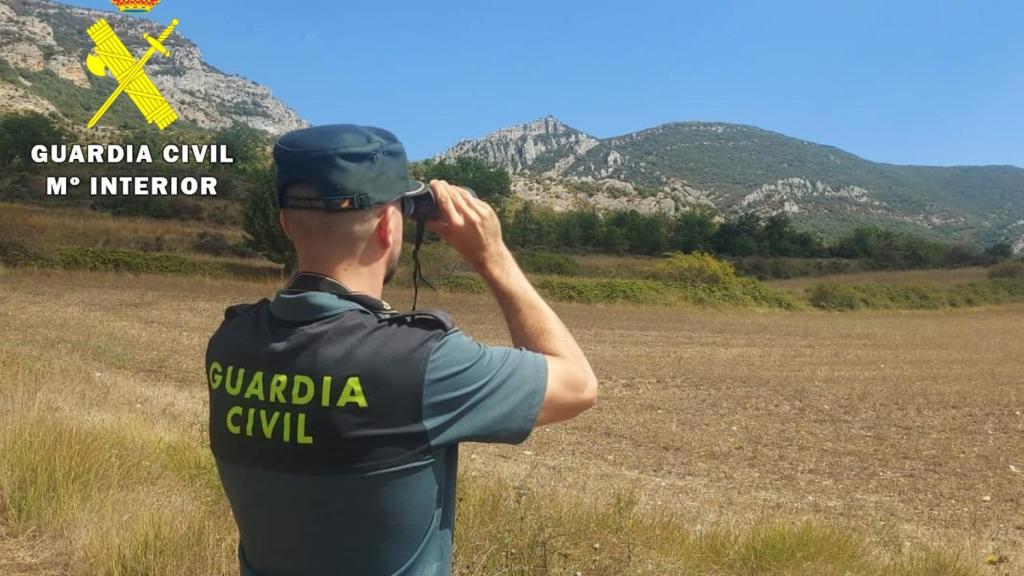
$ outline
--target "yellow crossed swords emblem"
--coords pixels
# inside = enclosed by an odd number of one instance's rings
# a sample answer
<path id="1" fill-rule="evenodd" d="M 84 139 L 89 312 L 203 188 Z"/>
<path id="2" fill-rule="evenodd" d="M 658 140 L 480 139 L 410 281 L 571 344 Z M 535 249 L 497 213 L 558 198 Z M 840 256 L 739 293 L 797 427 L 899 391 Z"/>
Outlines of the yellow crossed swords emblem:
<path id="1" fill-rule="evenodd" d="M 166 57 L 170 55 L 170 51 L 163 45 L 180 21 L 174 19 L 155 40 L 148 34 L 143 37 L 149 42 L 150 46 L 140 59 L 136 60 L 117 36 L 105 19 L 101 19 L 86 31 L 95 44 L 95 51 L 87 55 L 86 66 L 94 75 L 105 76 L 108 69 L 119 83 L 117 88 L 88 122 L 87 127 L 92 128 L 106 112 L 122 92 L 126 92 L 149 123 L 155 123 L 162 130 L 177 120 L 177 114 L 145 73 L 143 67 L 157 50 Z"/>

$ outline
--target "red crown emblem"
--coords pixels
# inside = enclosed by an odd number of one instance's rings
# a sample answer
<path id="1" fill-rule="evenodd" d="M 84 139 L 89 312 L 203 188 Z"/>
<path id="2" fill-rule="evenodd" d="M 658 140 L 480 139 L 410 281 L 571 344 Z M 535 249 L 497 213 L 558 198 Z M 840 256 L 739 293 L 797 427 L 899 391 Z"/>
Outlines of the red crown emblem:
<path id="1" fill-rule="evenodd" d="M 122 12 L 148 12 L 160 2 L 160 0 L 111 0 L 111 3 Z"/>

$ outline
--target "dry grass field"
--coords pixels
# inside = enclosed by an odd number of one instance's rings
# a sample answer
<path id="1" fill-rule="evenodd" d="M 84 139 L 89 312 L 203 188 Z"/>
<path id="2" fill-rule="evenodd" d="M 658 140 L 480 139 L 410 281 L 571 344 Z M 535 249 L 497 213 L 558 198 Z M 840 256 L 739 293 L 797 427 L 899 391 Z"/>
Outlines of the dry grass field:
<path id="1" fill-rule="evenodd" d="M 1024 307 L 904 313 L 768 312 L 561 304 L 556 307 L 589 354 L 602 385 L 598 407 L 571 423 L 540 428 L 521 446 L 467 445 L 462 452 L 463 474 L 457 532 L 456 574 L 840 574 L 965 575 L 1024 574 Z M 272 295 L 272 284 L 193 278 L 0 269 L 0 575 L 54 575 L 232 574 L 236 533 L 207 452 L 202 352 L 226 305 Z M 426 293 L 420 305 L 450 308 L 465 331 L 488 343 L 508 343 L 498 310 L 486 296 Z M 412 301 L 409 292 L 395 291 L 386 296 L 400 308 Z"/>
<path id="2" fill-rule="evenodd" d="M 126 218 L 89 210 L 79 206 L 63 208 L 51 206 L 44 207 L 6 202 L 0 202 L 0 239 L 7 237 L 31 246 L 44 247 L 82 246 L 139 250 L 152 244 L 155 238 L 162 238 L 161 251 L 189 252 L 189 243 L 200 233 L 215 230 L 234 242 L 241 238 L 240 228 L 227 226 L 216 228 L 209 223 L 148 218 Z"/>

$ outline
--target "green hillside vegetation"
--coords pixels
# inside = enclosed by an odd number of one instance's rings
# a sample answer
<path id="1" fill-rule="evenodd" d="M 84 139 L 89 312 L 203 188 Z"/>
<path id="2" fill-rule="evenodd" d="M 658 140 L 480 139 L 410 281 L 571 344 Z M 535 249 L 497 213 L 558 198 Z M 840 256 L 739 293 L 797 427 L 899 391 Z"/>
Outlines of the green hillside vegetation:
<path id="1" fill-rule="evenodd" d="M 90 89 L 83 89 L 60 77 L 47 68 L 41 71 L 15 70 L 4 60 L 0 59 L 0 80 L 22 86 L 30 93 L 48 100 L 69 119 L 84 124 L 102 105 L 111 92 L 117 88 L 117 82 L 111 78 L 101 78 L 88 74 Z M 103 117 L 109 125 L 125 128 L 139 124 L 140 114 L 128 98 L 118 98 Z"/>
<path id="2" fill-rule="evenodd" d="M 721 194 L 721 210 L 734 209 L 741 198 L 760 186 L 783 179 L 797 177 L 827 183 L 833 187 L 858 186 L 870 190 L 898 213 L 937 213 L 958 221 L 938 226 L 937 233 L 947 238 L 968 239 L 970 230 L 979 230 L 977 240 L 990 243 L 999 240 L 1000 230 L 1024 215 L 1024 169 L 1011 166 L 956 166 L 952 167 L 902 166 L 872 162 L 831 146 L 820 145 L 750 126 L 719 123 L 681 122 L 666 124 L 624 136 L 605 139 L 571 165 L 566 174 L 583 177 L 595 177 L 595 167 L 605 165 L 609 153 L 614 150 L 622 156 L 623 164 L 614 174 L 615 178 L 644 186 L 659 187 L 670 177 L 681 178 L 702 189 L 712 190 Z M 810 212 L 798 218 L 825 233 L 838 232 L 867 223 L 881 223 L 873 215 L 827 211 L 828 199 L 817 198 L 829 215 L 827 219 Z M 923 226 L 907 226 L 922 234 Z M 892 219 L 885 219 L 886 227 L 893 225 Z"/>

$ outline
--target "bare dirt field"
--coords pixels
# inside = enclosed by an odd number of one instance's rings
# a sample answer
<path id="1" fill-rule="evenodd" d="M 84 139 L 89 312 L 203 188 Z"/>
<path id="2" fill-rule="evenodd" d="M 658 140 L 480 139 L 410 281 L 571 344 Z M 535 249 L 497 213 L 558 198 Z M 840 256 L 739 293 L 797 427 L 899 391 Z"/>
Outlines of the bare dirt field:
<path id="1" fill-rule="evenodd" d="M 560 305 L 556 307 L 590 356 L 602 384 L 598 407 L 572 423 L 544 427 L 519 446 L 466 445 L 461 458 L 470 474 L 499 474 L 510 481 L 596 497 L 621 486 L 636 490 L 643 509 L 675 509 L 695 527 L 725 525 L 769 518 L 808 518 L 840 521 L 892 551 L 918 542 L 961 550 L 980 565 L 987 554 L 1004 554 L 1017 570 L 1024 558 L 1024 306 L 915 313 L 753 312 L 611 305 Z M 0 379 L 47 378 L 31 401 L 53 406 L 54 412 L 92 420 L 127 419 L 157 434 L 176 434 L 205 443 L 205 392 L 202 359 L 206 341 L 227 305 L 272 295 L 275 285 L 203 279 L 0 269 Z M 450 308 L 463 330 L 488 343 L 507 343 L 507 334 L 496 307 L 487 296 L 421 293 L 421 306 Z M 49 560 L 31 534 L 18 536 L 34 546 L 11 558 L 12 544 L 0 545 L 0 573 L 45 574 Z M 397 290 L 385 296 L 397 307 L 408 306 L 412 294 Z"/>

